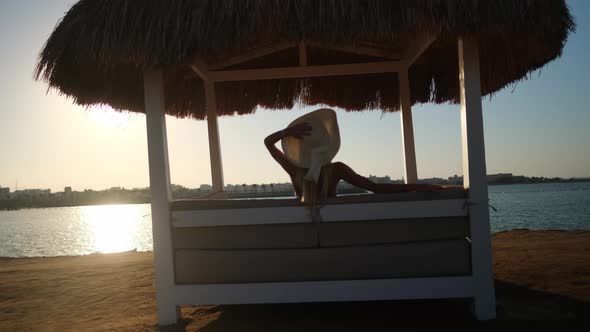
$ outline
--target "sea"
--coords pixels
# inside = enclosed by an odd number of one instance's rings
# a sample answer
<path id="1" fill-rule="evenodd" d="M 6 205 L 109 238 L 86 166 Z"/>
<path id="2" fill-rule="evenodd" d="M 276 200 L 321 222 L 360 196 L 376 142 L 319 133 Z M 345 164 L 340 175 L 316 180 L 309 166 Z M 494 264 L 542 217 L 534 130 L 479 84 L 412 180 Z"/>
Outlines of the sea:
<path id="1" fill-rule="evenodd" d="M 140 251 L 152 251 L 151 213 L 149 204 L 136 204 L 134 205 L 113 205 L 28 209 L 12 211 L 0 211 L 0 257 L 42 257 L 84 255 L 95 253 L 111 253 L 135 250 Z M 495 185 L 489 187 L 491 229 L 492 233 L 515 229 L 545 230 L 549 229 L 570 230 L 590 230 L 590 182 L 571 183 L 522 184 L 514 185 Z"/>

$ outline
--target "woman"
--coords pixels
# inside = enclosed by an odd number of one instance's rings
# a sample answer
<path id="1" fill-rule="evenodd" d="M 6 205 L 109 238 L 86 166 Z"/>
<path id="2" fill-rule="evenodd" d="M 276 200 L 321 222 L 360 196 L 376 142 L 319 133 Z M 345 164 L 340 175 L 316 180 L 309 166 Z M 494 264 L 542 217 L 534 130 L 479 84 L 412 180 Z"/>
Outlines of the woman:
<path id="1" fill-rule="evenodd" d="M 331 197 L 336 197 L 337 191 L 337 185 L 342 179 L 354 186 L 376 193 L 393 193 L 413 191 L 429 191 L 441 189 L 443 188 L 437 185 L 415 184 L 385 184 L 375 183 L 353 171 L 349 166 L 341 162 L 331 162 L 322 166 L 320 176 L 317 182 L 307 180 L 305 175 L 308 171 L 308 169 L 296 166 L 284 153 L 275 146 L 278 141 L 290 137 L 301 140 L 312 133 L 313 128 L 306 122 L 292 125 L 283 130 L 278 131 L 265 138 L 265 144 L 271 155 L 282 167 L 289 175 L 293 184 L 296 194 L 303 202 L 313 203 L 324 200 Z"/>

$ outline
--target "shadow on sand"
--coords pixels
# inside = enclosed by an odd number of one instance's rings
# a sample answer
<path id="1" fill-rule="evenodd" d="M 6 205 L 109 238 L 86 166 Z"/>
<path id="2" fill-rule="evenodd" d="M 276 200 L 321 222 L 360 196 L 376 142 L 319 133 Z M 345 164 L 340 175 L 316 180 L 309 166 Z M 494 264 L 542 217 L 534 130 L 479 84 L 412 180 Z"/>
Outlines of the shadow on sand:
<path id="1" fill-rule="evenodd" d="M 477 322 L 472 315 L 470 309 L 470 300 L 392 301 L 336 303 L 286 304 L 209 306 L 199 306 L 183 308 L 183 320 L 176 326 L 162 327 L 159 331 L 200 331 L 204 332 L 233 331 L 376 331 L 391 330 L 402 327 L 451 327 L 479 325 L 495 326 L 503 321 L 510 320 L 586 319 L 590 313 L 590 303 L 544 292 L 531 290 L 520 286 L 496 280 L 496 287 L 498 310 L 498 320 L 490 322 Z"/>

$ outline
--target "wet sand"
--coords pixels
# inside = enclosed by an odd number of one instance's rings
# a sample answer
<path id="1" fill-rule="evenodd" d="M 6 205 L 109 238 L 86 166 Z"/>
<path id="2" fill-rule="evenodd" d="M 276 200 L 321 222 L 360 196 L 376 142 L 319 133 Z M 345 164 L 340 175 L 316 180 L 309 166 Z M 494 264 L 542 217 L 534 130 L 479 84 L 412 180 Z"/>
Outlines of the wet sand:
<path id="1" fill-rule="evenodd" d="M 159 331 L 156 324 L 152 253 L 132 253 L 51 258 L 24 258 L 20 259 L 0 258 L 0 331 Z M 590 231 L 538 231 L 516 230 L 494 234 L 493 242 L 498 310 L 498 324 L 505 320 L 520 319 L 564 319 L 587 318 L 590 313 Z M 359 303 L 264 305 L 182 307 L 183 321 L 176 326 L 162 329 L 166 331 L 309 331 L 388 330 L 403 327 L 431 326 L 434 320 L 454 320 L 444 326 L 473 324 L 468 301 L 402 301 Z"/>

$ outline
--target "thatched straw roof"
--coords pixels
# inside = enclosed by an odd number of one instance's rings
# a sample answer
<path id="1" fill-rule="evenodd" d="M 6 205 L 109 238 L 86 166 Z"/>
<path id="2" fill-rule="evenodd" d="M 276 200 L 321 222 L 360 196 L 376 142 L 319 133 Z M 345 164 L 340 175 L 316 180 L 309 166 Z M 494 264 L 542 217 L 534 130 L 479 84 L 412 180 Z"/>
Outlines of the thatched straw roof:
<path id="1" fill-rule="evenodd" d="M 353 47 L 367 45 L 394 54 L 405 49 L 417 35 L 435 31 L 440 33 L 438 39 L 410 69 L 412 102 L 458 102 L 458 81 L 457 37 L 471 35 L 479 38 L 483 95 L 491 94 L 516 81 L 561 55 L 568 34 L 574 30 L 575 24 L 564 0 L 270 0 L 82 0 L 75 4 L 58 24 L 41 52 L 35 76 L 82 105 L 107 104 L 118 110 L 143 111 L 143 69 L 164 66 L 167 114 L 203 118 L 205 114 L 203 84 L 191 71 L 189 65 L 197 55 L 213 64 L 253 48 L 292 41 L 306 40 L 312 45 L 330 45 L 338 47 Z M 218 108 L 221 115 L 250 113 L 259 105 L 271 108 L 290 108 L 298 99 L 308 104 L 322 103 L 350 110 L 360 110 L 373 106 L 388 111 L 396 111 L 399 103 L 396 73 L 358 76 L 217 83 Z M 309 64 L 344 63 L 383 60 L 382 57 L 360 56 L 348 52 L 310 46 Z M 297 65 L 297 48 L 288 49 L 238 66 L 242 68 L 277 65 Z"/>

